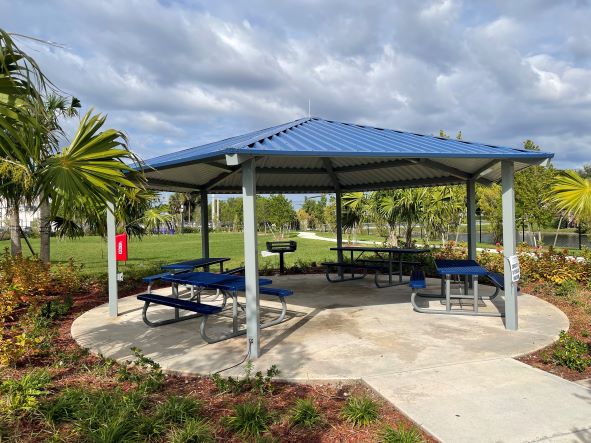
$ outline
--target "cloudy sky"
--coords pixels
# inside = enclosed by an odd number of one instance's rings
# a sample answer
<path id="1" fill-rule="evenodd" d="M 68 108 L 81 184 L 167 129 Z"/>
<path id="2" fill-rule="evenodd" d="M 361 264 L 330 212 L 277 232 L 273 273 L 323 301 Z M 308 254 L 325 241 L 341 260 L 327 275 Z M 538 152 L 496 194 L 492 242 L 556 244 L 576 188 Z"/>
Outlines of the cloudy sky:
<path id="1" fill-rule="evenodd" d="M 308 99 L 314 116 L 423 133 L 454 132 L 461 130 L 466 140 L 517 146 L 530 137 L 544 149 L 556 153 L 555 163 L 561 167 L 577 167 L 591 160 L 591 5 L 586 1 L 525 0 L 489 1 L 432 0 L 382 1 L 365 0 L 233 1 L 32 1 L 0 0 L 0 26 L 6 30 L 60 43 L 61 47 L 49 47 L 22 41 L 21 45 L 33 54 L 52 81 L 64 91 L 81 99 L 83 105 L 108 113 L 111 126 L 128 132 L 133 149 L 146 159 L 159 154 L 300 118 L 308 114 Z"/>

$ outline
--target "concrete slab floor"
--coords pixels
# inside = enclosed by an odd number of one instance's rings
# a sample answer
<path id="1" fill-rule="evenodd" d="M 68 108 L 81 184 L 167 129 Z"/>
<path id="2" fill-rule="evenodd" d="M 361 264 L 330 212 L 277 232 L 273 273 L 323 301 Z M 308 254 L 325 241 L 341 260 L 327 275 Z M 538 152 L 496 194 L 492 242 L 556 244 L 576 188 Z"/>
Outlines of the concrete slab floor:
<path id="1" fill-rule="evenodd" d="M 323 275 L 273 276 L 274 286 L 294 289 L 295 294 L 288 299 L 290 319 L 282 324 L 263 330 L 261 344 L 264 353 L 255 366 L 263 368 L 275 363 L 281 370 L 284 378 L 294 380 L 321 379 L 356 379 L 385 373 L 400 372 L 462 362 L 520 355 L 550 344 L 562 329 L 568 329 L 568 320 L 563 313 L 550 304 L 529 295 L 520 296 L 520 330 L 515 332 L 505 330 L 502 318 L 419 314 L 413 311 L 409 302 L 410 290 L 406 285 L 388 288 L 376 288 L 371 279 L 333 284 L 326 281 Z M 202 341 L 198 332 L 200 318 L 156 328 L 148 328 L 141 319 L 142 303 L 132 296 L 120 300 L 120 315 L 116 318 L 109 318 L 106 304 L 81 315 L 72 325 L 72 334 L 79 344 L 103 355 L 121 360 L 131 357 L 130 347 L 135 346 L 160 363 L 165 370 L 191 374 L 206 374 L 229 366 L 241 360 L 247 349 L 246 338 L 242 336 L 211 345 Z M 229 318 L 214 318 L 207 322 L 211 336 L 227 331 L 231 324 Z M 169 318 L 173 309 L 165 307 L 150 307 L 150 319 Z M 264 314 L 276 309 L 280 304 L 265 298 L 262 302 Z M 438 280 L 429 281 L 429 287 L 438 290 Z M 239 374 L 243 369 L 237 368 L 234 373 Z"/>
<path id="2" fill-rule="evenodd" d="M 504 372 L 513 365 L 480 368 L 476 365 L 507 360 L 522 365 L 510 358 L 536 350 L 553 342 L 560 331 L 568 329 L 568 319 L 560 310 L 538 298 L 525 294 L 519 297 L 519 331 L 506 331 L 501 318 L 420 314 L 413 311 L 410 302 L 410 290 L 407 285 L 378 289 L 369 277 L 363 280 L 331 284 L 321 275 L 273 276 L 274 286 L 293 289 L 295 294 L 288 299 L 289 320 L 277 326 L 263 330 L 261 342 L 263 354 L 255 363 L 255 368 L 264 369 L 275 363 L 280 369 L 284 379 L 296 381 L 363 379 L 436 436 L 447 441 L 462 441 L 452 437 L 446 427 L 449 421 L 444 413 L 429 414 L 429 405 L 435 401 L 442 402 L 441 408 L 452 410 L 464 394 L 466 402 L 480 401 L 473 394 L 483 395 L 478 383 L 496 381 L 491 393 L 505 386 L 510 390 L 512 375 Z M 96 353 L 120 360 L 131 359 L 130 347 L 137 346 L 147 355 L 160 363 L 165 370 L 188 374 L 207 374 L 239 363 L 246 354 L 247 344 L 244 336 L 211 345 L 203 343 L 198 332 L 199 318 L 156 328 L 148 328 L 141 320 L 142 303 L 134 297 L 120 299 L 120 317 L 109 318 L 106 304 L 82 314 L 72 325 L 72 335 L 78 343 Z M 482 418 L 490 421 L 490 427 L 505 425 L 492 418 L 502 416 L 501 412 L 519 407 L 512 398 L 502 405 L 501 398 L 489 405 L 482 403 Z M 231 320 L 220 316 L 207 323 L 210 336 L 227 331 Z M 480 432 L 479 414 L 471 421 L 465 421 L 466 435 L 485 436 L 482 441 L 493 441 Z M 170 318 L 172 309 L 154 306 L 150 319 Z M 262 299 L 263 315 L 273 315 L 280 304 L 268 299 Z M 502 296 L 493 303 L 486 301 L 487 309 L 503 309 Z M 409 392 L 405 401 L 398 392 L 395 383 L 401 383 Z M 426 373 L 423 381 L 407 387 L 416 374 Z M 439 390 L 456 391 L 456 395 L 433 397 Z M 439 291 L 439 280 L 428 280 L 430 290 Z M 238 367 L 225 373 L 241 376 L 244 368 Z M 447 383 L 449 377 L 456 382 L 442 390 L 437 382 Z M 492 288 L 483 288 L 482 293 L 492 292 Z M 582 386 L 563 381 L 583 390 Z M 435 307 L 439 301 L 429 301 Z"/>

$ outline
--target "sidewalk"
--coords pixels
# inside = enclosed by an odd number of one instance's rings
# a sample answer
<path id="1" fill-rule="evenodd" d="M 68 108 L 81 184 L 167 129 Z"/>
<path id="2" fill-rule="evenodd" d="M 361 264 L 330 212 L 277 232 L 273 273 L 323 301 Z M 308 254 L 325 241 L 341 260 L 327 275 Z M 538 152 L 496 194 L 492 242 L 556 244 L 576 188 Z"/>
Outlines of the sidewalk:
<path id="1" fill-rule="evenodd" d="M 578 384 L 563 379 L 510 358 L 497 359 L 462 363 L 365 378 L 365 382 L 438 439 L 444 442 L 591 442 L 591 390 Z"/>

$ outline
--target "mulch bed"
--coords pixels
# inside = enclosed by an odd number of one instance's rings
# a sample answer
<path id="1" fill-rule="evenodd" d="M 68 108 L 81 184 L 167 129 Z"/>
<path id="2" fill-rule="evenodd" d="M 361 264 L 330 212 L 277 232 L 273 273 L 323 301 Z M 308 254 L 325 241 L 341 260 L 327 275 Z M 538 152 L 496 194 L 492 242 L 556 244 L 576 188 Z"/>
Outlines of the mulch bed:
<path id="1" fill-rule="evenodd" d="M 524 292 L 538 297 L 552 304 L 565 313 L 569 320 L 570 325 L 568 332 L 577 338 L 586 342 L 591 350 L 591 311 L 589 302 L 586 301 L 591 299 L 591 292 L 587 290 L 581 290 L 579 297 L 580 302 L 577 304 L 565 297 L 560 297 L 555 295 L 555 287 L 549 284 L 538 283 L 525 285 L 521 288 Z M 591 378 L 591 367 L 588 367 L 584 372 L 579 372 L 556 364 L 551 361 L 552 352 L 555 345 L 551 345 L 529 354 L 517 358 L 517 360 L 551 373 L 568 380 L 575 381 Z"/>
<path id="2" fill-rule="evenodd" d="M 361 384 L 318 384 L 310 385 L 273 382 L 274 390 L 272 394 L 265 394 L 264 399 L 267 408 L 276 413 L 276 421 L 271 428 L 272 436 L 283 442 L 360 442 L 375 441 L 386 424 L 396 427 L 401 423 L 407 428 L 416 427 L 422 434 L 426 442 L 438 441 L 417 426 L 392 405 Z M 92 287 L 89 292 L 75 296 L 72 308 L 58 323 L 58 333 L 54 340 L 51 354 L 37 356 L 13 369 L 4 369 L 0 378 L 19 378 L 24 372 L 43 367 L 49 368 L 52 376 L 51 390 L 53 395 L 66 387 L 82 386 L 109 389 L 118 387 L 126 391 L 133 389 L 133 383 L 117 381 L 115 377 L 116 366 L 101 373 L 93 369 L 101 366 L 101 359 L 80 348 L 70 335 L 71 324 L 78 316 L 92 308 L 108 301 L 104 287 L 97 285 Z M 177 375 L 167 375 L 164 386 L 150 396 L 150 403 L 156 404 L 171 395 L 193 396 L 203 402 L 203 415 L 209 419 L 218 441 L 238 442 L 243 440 L 231 434 L 218 424 L 221 417 L 229 414 L 234 404 L 261 398 L 252 392 L 237 394 L 219 393 L 210 377 L 189 377 Z M 345 421 L 339 414 L 350 395 L 363 395 L 373 397 L 380 405 L 381 421 L 366 427 L 355 427 Z M 286 417 L 296 398 L 312 397 L 324 418 L 323 424 L 311 430 L 291 426 Z M 26 419 L 20 421 L 20 441 L 29 442 L 46 441 L 51 435 L 51 431 L 44 426 L 42 421 L 34 419 Z M 136 293 L 145 287 L 139 285 L 134 288 L 128 288 L 120 293 L 121 297 Z M 59 428 L 66 434 L 70 425 L 66 424 Z"/>

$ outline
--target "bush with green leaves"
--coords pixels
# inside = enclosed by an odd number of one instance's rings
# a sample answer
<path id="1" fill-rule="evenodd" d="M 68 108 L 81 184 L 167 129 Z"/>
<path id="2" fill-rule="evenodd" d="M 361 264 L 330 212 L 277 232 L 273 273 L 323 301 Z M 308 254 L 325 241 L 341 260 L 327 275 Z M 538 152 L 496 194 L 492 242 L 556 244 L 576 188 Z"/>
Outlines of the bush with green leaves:
<path id="1" fill-rule="evenodd" d="M 259 436 L 268 431 L 273 419 L 271 415 L 263 403 L 259 401 L 255 403 L 236 404 L 231 415 L 223 418 L 221 422 L 228 430 L 245 438 Z"/>
<path id="2" fill-rule="evenodd" d="M 587 343 L 576 338 L 564 331 L 561 331 L 559 335 L 559 339 L 554 348 L 552 355 L 554 363 L 575 370 L 582 373 L 587 367 L 591 366 L 591 357 L 589 354 L 589 347 Z"/>
<path id="3" fill-rule="evenodd" d="M 380 436 L 380 443 L 420 443 L 425 442 L 420 432 L 416 428 L 412 427 L 408 428 L 401 423 L 395 428 L 391 426 L 387 426 L 382 432 Z"/>
<path id="4" fill-rule="evenodd" d="M 127 393 L 119 389 L 99 389 L 95 390 L 78 387 L 74 388 L 67 388 L 54 398 L 43 405 L 40 409 L 44 417 L 51 423 L 55 425 L 66 422 L 71 423 L 82 441 L 116 442 L 144 439 L 140 437 L 163 435 L 166 430 L 164 423 L 153 416 L 146 414 L 147 404 L 145 395 L 139 391 Z"/>
<path id="5" fill-rule="evenodd" d="M 564 281 L 558 285 L 555 294 L 562 297 L 571 297 L 575 295 L 578 291 L 578 285 L 577 281 L 569 279 Z"/>
<path id="6" fill-rule="evenodd" d="M 38 369 L 25 374 L 19 379 L 4 379 L 0 385 L 0 391 L 5 410 L 11 414 L 17 415 L 28 412 L 35 411 L 38 407 L 40 398 L 49 394 L 47 387 L 51 381 L 51 377 L 48 371 L 44 369 Z"/>
<path id="7" fill-rule="evenodd" d="M 212 375 L 212 380 L 219 392 L 237 394 L 249 391 L 256 391 L 262 394 L 273 393 L 273 387 L 272 380 L 280 374 L 280 370 L 274 365 L 267 369 L 264 376 L 262 371 L 258 371 L 252 376 L 253 363 L 249 360 L 244 368 L 245 374 L 243 378 L 233 377 L 224 377 L 217 373 Z"/>
<path id="8" fill-rule="evenodd" d="M 366 426 L 379 419 L 379 405 L 373 400 L 367 397 L 352 396 L 347 401 L 341 413 L 342 417 L 348 422 L 356 426 Z"/>
<path id="9" fill-rule="evenodd" d="M 296 426 L 300 426 L 306 428 L 311 428 L 321 423 L 322 419 L 320 412 L 311 398 L 301 398 L 296 400 L 294 407 L 291 409 L 290 420 L 291 423 Z"/>
<path id="10" fill-rule="evenodd" d="M 202 409 L 201 402 L 191 397 L 185 396 L 172 396 L 167 398 L 164 402 L 158 405 L 155 409 L 155 416 L 167 424 L 182 424 L 198 417 Z"/>

